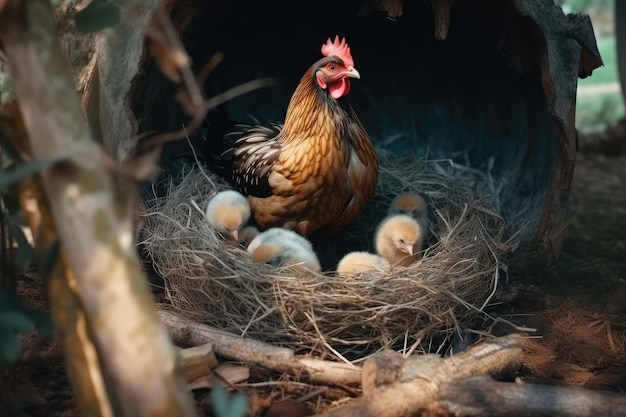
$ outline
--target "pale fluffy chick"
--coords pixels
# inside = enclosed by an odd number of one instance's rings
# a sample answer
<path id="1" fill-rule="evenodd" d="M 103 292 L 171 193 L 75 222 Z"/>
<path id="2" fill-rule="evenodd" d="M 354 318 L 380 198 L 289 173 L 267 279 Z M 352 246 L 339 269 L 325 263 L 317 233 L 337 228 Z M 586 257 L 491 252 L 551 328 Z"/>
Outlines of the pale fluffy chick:
<path id="1" fill-rule="evenodd" d="M 388 260 L 392 266 L 408 266 L 420 258 L 423 242 L 423 233 L 420 225 L 413 217 L 403 214 L 396 214 L 398 215 L 389 216 L 382 221 L 377 230 L 375 236 L 375 242 L 376 252 L 381 256 Z"/>
<path id="2" fill-rule="evenodd" d="M 406 192 L 397 195 L 390 204 L 387 214 L 390 216 L 398 214 L 405 214 L 415 219 L 420 225 L 424 234 L 428 233 L 428 210 L 423 197 L 416 193 Z"/>
<path id="3" fill-rule="evenodd" d="M 306 269 L 317 272 L 321 272 L 321 265 L 311 243 L 305 238 L 294 231 L 283 228 L 276 227 L 268 229 L 257 236 L 251 241 L 247 249 L 250 254 L 253 261 L 261 263 L 265 263 L 276 267 L 289 266 Z"/>
<path id="4" fill-rule="evenodd" d="M 336 269 L 337 275 L 345 277 L 360 274 L 366 272 L 378 271 L 387 272 L 391 269 L 390 263 L 383 257 L 379 255 L 364 251 L 356 251 L 346 254 L 339 262 Z"/>
<path id="5" fill-rule="evenodd" d="M 239 243 L 239 234 L 241 230 L 249 221 L 251 214 L 250 206 L 245 196 L 238 192 L 233 190 L 225 190 L 217 193 L 207 202 L 206 215 L 209 222 L 213 227 L 227 238 Z"/>

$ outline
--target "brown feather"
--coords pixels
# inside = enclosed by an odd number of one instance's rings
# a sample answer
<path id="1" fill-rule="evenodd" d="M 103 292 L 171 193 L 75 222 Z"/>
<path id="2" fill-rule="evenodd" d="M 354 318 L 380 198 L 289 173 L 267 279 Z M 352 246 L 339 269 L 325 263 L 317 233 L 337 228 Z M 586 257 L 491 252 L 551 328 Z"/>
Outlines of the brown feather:
<path id="1" fill-rule="evenodd" d="M 247 195 L 256 222 L 261 230 L 276 226 L 290 228 L 307 237 L 314 233 L 322 237 L 332 236 L 347 226 L 362 210 L 374 191 L 378 177 L 379 166 L 376 151 L 360 120 L 352 108 L 343 98 L 335 99 L 327 91 L 320 88 L 315 77 L 320 68 L 328 63 L 344 64 L 337 57 L 331 56 L 318 61 L 307 70 L 294 92 L 288 107 L 283 125 L 276 124 L 253 127 L 237 140 L 233 157 L 233 178 L 238 188 Z"/>

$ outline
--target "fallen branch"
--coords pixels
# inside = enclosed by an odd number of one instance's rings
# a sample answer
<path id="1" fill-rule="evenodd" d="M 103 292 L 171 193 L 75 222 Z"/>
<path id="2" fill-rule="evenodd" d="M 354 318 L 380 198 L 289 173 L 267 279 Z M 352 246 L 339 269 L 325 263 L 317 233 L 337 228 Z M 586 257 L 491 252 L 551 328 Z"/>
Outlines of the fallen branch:
<path id="1" fill-rule="evenodd" d="M 438 402 L 443 409 L 447 410 L 448 414 L 456 416 L 470 416 L 493 417 L 506 415 L 520 417 L 587 417 L 604 416 L 609 417 L 626 416 L 626 396 L 615 393 L 595 391 L 589 389 L 552 386 L 540 384 L 519 384 L 495 381 L 485 376 L 477 376 L 450 382 L 442 387 L 438 395 Z"/>
<path id="2" fill-rule="evenodd" d="M 361 371 L 359 367 L 348 364 L 326 361 L 318 359 L 296 355 L 291 349 L 276 347 L 266 343 L 247 338 L 243 338 L 200 323 L 195 322 L 168 311 L 159 311 L 157 315 L 176 343 L 187 344 L 194 346 L 208 343 L 212 343 L 213 350 L 216 355 L 231 360 L 255 364 L 276 372 L 288 372 L 298 376 L 308 378 L 311 382 L 337 386 L 358 386 L 361 382 Z"/>
<path id="3" fill-rule="evenodd" d="M 626 397 L 613 393 L 547 385 L 500 382 L 492 379 L 510 375 L 522 365 L 523 353 L 520 336 L 515 334 L 484 341 L 455 356 L 443 358 L 437 355 L 414 355 L 404 359 L 400 353 L 390 350 L 382 352 L 366 360 L 361 369 L 345 364 L 298 356 L 292 350 L 237 336 L 165 311 L 158 311 L 159 318 L 176 342 L 194 345 L 212 343 L 214 354 L 228 359 L 255 364 L 277 372 L 288 372 L 294 375 L 308 377 L 312 382 L 330 385 L 357 385 L 361 383 L 363 395 L 344 405 L 322 413 L 316 417 L 410 417 L 480 416 L 489 417 L 512 415 L 519 417 L 551 416 L 562 417 L 626 416 Z"/>
<path id="4" fill-rule="evenodd" d="M 523 354 L 519 335 L 510 335 L 478 344 L 459 355 L 443 359 L 436 355 L 415 355 L 404 361 L 397 352 L 386 352 L 368 359 L 363 366 L 363 396 L 345 405 L 318 415 L 318 417 L 367 417 L 371 416 L 386 417 L 406 417 L 410 416 L 437 417 L 453 416 L 458 417 L 493 417 L 498 416 L 535 417 L 550 416 L 563 417 L 626 416 L 626 397 L 613 393 L 598 392 L 580 388 L 571 388 L 534 384 L 520 384 L 495 381 L 492 377 L 504 376 L 519 368 L 522 362 Z"/>

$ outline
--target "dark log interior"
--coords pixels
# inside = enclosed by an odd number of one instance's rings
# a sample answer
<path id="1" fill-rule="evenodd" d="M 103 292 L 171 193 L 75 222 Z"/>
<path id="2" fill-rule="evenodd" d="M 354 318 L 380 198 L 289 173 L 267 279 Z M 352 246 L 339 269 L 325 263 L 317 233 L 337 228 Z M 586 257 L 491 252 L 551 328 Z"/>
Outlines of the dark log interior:
<path id="1" fill-rule="evenodd" d="M 550 113 L 542 79 L 542 64 L 545 60 L 546 42 L 538 24 L 522 14 L 514 1 L 490 0 L 451 3 L 449 32 L 436 25 L 434 7 L 429 1 L 405 2 L 402 16 L 391 19 L 384 10 L 361 15 L 361 2 L 320 1 L 305 5 L 295 2 L 241 1 L 189 2 L 183 7 L 173 3 L 174 19 L 180 30 L 183 42 L 193 59 L 195 69 L 199 70 L 215 52 L 223 52 L 224 60 L 206 81 L 205 90 L 208 97 L 255 78 L 270 77 L 277 79 L 276 84 L 236 98 L 222 108 L 232 119 L 249 121 L 251 116 L 260 121 L 281 121 L 293 90 L 305 70 L 320 57 L 320 46 L 327 38 L 336 34 L 347 37 L 361 79 L 354 82 L 348 99 L 356 110 L 377 146 L 401 154 L 409 152 L 432 159 L 449 158 L 460 164 L 490 172 L 497 184 L 504 185 L 496 203 L 507 222 L 509 235 L 528 222 L 519 236 L 522 243 L 520 254 L 534 253 L 547 196 L 561 152 L 560 141 L 567 139 L 559 130 L 567 132 Z M 144 72 L 136 81 L 132 98 L 140 132 L 177 130 L 188 119 L 172 98 L 175 87 L 165 79 L 149 59 L 144 65 Z M 569 171 L 564 174 L 559 198 L 567 205 Z M 559 228 L 567 219 L 556 209 L 548 227 Z M 184 140 L 168 145 L 166 155 L 188 146 Z M 553 7 L 552 1 L 545 1 L 545 8 Z M 437 39 L 436 32 L 446 39 Z"/>

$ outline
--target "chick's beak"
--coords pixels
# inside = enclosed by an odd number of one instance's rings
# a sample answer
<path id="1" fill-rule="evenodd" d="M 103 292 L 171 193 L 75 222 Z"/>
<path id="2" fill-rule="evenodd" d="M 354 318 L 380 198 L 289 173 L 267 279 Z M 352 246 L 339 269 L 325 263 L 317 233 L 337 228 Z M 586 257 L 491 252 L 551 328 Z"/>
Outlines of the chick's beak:
<path id="1" fill-rule="evenodd" d="M 231 233 L 233 237 L 235 242 L 239 242 L 239 230 L 232 230 Z"/>
<path id="2" fill-rule="evenodd" d="M 344 75 L 351 78 L 360 79 L 360 75 L 358 71 L 354 67 L 350 67 L 346 73 Z"/>
<path id="3" fill-rule="evenodd" d="M 404 251 L 410 255 L 412 256 L 413 254 L 413 249 L 414 249 L 412 244 L 409 244 L 407 243 L 404 248 Z"/>

